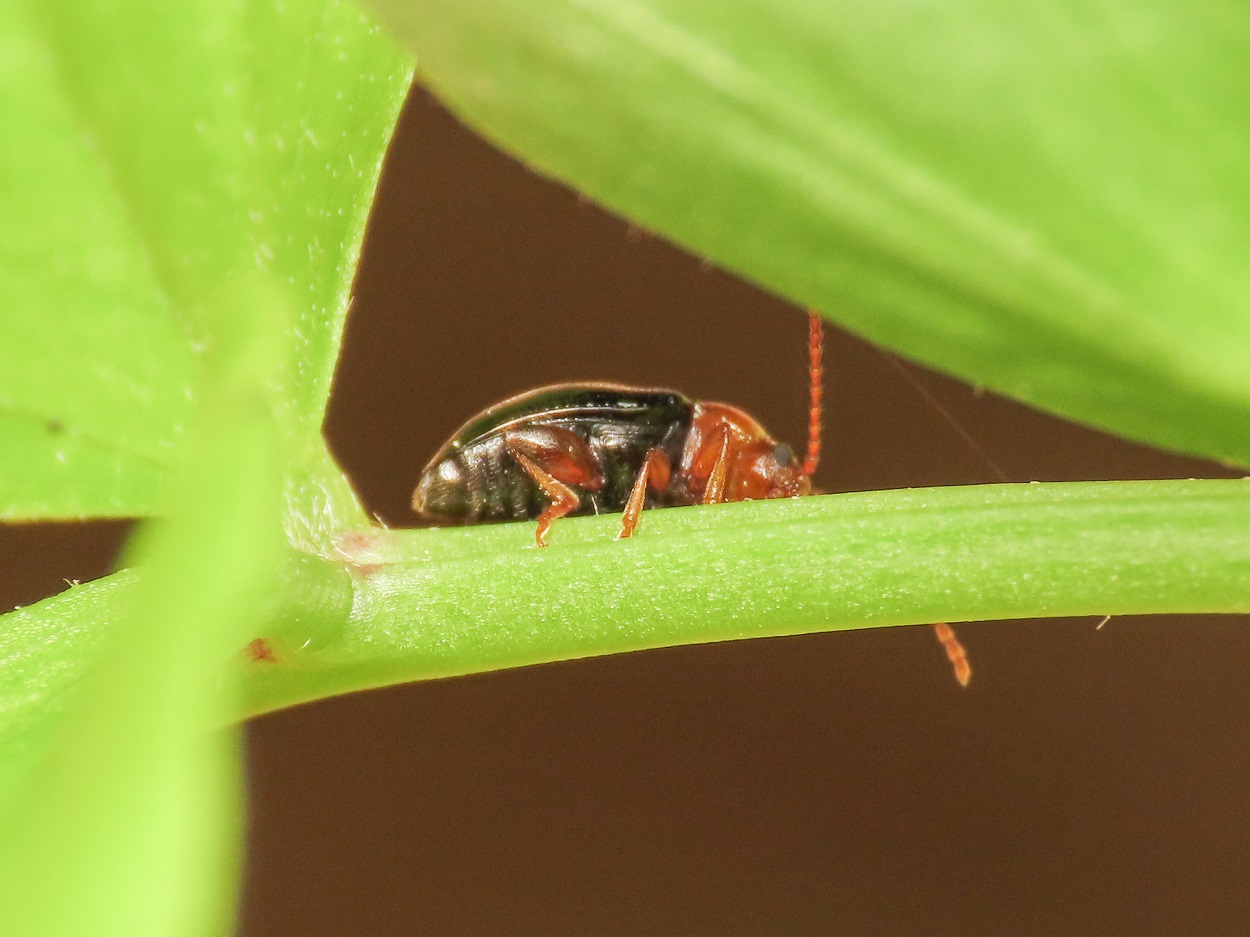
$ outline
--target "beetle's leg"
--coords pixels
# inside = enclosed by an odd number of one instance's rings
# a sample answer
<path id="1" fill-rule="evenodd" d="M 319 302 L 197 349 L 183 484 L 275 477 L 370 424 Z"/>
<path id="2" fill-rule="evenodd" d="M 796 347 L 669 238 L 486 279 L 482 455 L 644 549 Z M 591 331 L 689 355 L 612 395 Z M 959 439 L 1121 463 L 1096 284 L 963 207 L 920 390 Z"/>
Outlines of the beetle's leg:
<path id="1" fill-rule="evenodd" d="M 524 455 L 554 478 L 564 484 L 592 491 L 600 491 L 604 482 L 602 467 L 587 442 L 571 430 L 557 426 L 532 426 L 504 433 L 503 441 L 513 456 Z"/>
<path id="2" fill-rule="evenodd" d="M 662 449 L 653 448 L 649 450 L 636 478 L 622 515 L 621 529 L 617 539 L 623 539 L 632 536 L 638 524 L 645 502 L 645 496 L 648 487 L 657 492 L 662 491 L 668 487 L 671 475 L 671 463 Z"/>
<path id="3" fill-rule="evenodd" d="M 553 521 L 577 508 L 581 498 L 570 485 L 596 492 L 602 488 L 603 476 L 601 467 L 585 440 L 566 428 L 539 426 L 506 433 L 503 440 L 509 452 L 551 501 L 539 516 L 536 531 L 536 541 L 539 547 L 547 546 L 545 538 Z"/>
<path id="4" fill-rule="evenodd" d="M 529 474 L 551 501 L 539 516 L 535 533 L 537 545 L 541 547 L 548 546 L 545 538 L 554 520 L 567 514 L 579 505 L 581 499 L 571 488 L 556 479 L 526 455 L 514 451 L 514 456 L 525 471 Z"/>
<path id="5" fill-rule="evenodd" d="M 939 623 L 934 625 L 938 640 L 942 645 L 953 668 L 956 680 L 964 687 L 968 686 L 972 673 L 971 666 L 965 649 L 949 624 Z"/>
<path id="6" fill-rule="evenodd" d="M 709 476 L 702 500 L 703 504 L 719 503 L 725 501 L 725 492 L 729 460 L 730 432 L 729 427 L 722 423 L 713 436 L 713 440 L 719 440 L 719 450 L 716 461 Z"/>

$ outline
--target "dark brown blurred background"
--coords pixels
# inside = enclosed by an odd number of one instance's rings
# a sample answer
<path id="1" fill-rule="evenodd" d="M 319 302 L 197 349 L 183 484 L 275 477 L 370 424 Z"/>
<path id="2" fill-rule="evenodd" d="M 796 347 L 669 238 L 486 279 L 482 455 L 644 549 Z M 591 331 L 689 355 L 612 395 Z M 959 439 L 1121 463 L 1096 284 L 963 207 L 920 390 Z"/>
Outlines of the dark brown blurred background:
<path id="1" fill-rule="evenodd" d="M 349 935 L 760 935 L 1243 934 L 1250 921 L 1250 621 L 1209 616 L 1069 620 L 961 625 L 976 671 L 970 690 L 959 690 L 929 628 L 843 633 L 675 649 L 419 684 L 330 701 L 263 718 L 247 729 L 252 813 L 242 932 L 247 937 L 345 937 Z M 611 217 L 490 148 L 418 90 L 409 102 L 389 160 L 368 239 L 326 434 L 371 509 L 392 526 L 410 524 L 409 493 L 424 461 L 467 416 L 506 395 L 552 381 L 598 378 L 676 387 L 697 398 L 736 402 L 800 447 L 805 426 L 804 320 L 797 309 Z M 830 334 L 825 490 L 993 482 L 995 474 L 877 352 L 846 334 Z M 1217 467 L 1124 443 L 912 368 L 1014 481 L 1228 475 Z M 108 570 L 125 524 L 0 529 L 0 601 L 22 604 Z"/>

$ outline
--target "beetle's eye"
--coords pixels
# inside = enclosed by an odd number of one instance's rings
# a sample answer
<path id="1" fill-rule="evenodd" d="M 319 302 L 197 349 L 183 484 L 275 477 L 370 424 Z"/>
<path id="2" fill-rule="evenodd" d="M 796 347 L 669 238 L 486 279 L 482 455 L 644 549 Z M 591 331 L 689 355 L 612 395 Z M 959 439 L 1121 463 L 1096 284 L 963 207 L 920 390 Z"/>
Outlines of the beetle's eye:
<path id="1" fill-rule="evenodd" d="M 782 467 L 788 467 L 794 457 L 792 449 L 787 445 L 783 443 L 776 446 L 773 452 L 774 459 Z"/>

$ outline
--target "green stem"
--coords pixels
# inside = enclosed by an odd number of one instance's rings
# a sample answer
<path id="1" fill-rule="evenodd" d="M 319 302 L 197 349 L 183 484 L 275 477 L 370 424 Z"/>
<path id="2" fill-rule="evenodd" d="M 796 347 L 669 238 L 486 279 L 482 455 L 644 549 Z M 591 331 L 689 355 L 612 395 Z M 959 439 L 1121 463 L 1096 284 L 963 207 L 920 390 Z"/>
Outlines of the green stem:
<path id="1" fill-rule="evenodd" d="M 368 531 L 348 538 L 354 593 L 349 619 L 314 652 L 294 654 L 289 661 L 247 666 L 245 716 L 323 697 L 395 683 L 663 646 L 852 628 L 942 621 L 1106 614 L 1250 611 L 1250 482 L 1205 480 L 979 486 L 849 494 L 650 512 L 633 540 L 614 541 L 618 517 L 571 519 L 556 524 L 549 549 L 536 549 L 530 523 L 447 530 Z"/>

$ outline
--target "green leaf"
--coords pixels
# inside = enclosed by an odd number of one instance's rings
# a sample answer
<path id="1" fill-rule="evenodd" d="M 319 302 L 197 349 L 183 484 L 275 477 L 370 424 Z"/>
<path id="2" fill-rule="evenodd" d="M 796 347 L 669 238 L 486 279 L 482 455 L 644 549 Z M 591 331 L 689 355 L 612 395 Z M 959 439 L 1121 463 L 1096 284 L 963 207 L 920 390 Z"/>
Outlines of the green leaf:
<path id="1" fill-rule="evenodd" d="M 531 524 L 505 524 L 486 528 L 365 532 L 353 540 L 356 595 L 343 635 L 299 662 L 246 664 L 245 713 L 253 714 L 325 696 L 393 683 L 662 646 L 896 624 L 1026 617 L 1181 612 L 1250 612 L 1250 481 L 1232 480 L 978 486 L 849 494 L 647 512 L 635 537 L 618 542 L 619 516 L 564 519 L 554 527 L 548 549 L 536 549 Z"/>
<path id="2" fill-rule="evenodd" d="M 212 333 L 211 311 L 225 285 L 263 270 L 292 290 L 297 312 L 288 334 L 290 357 L 278 411 L 285 430 L 296 441 L 287 480 L 294 537 L 323 540 L 325 527 L 361 519 L 353 498 L 321 445 L 319 430 L 367 212 L 390 131 L 408 85 L 411 63 L 347 1 L 307 0 L 287 4 L 79 0 L 0 0 L 0 203 L 0 484 L 0 519 L 150 514 L 160 507 L 161 478 L 174 463 L 193 407 L 196 374 Z"/>
<path id="3" fill-rule="evenodd" d="M 922 0 L 905 4 L 799 0 L 508 0 L 369 0 L 420 57 L 424 78 L 468 121 L 527 161 L 643 224 L 910 357 L 1053 411 L 1162 446 L 1250 464 L 1250 84 L 1243 79 L 1250 52 L 1250 7 L 1229 1 L 1195 7 L 1164 0 L 1093 0 L 1064 4 L 1004 4 L 991 0 Z"/>
<path id="4" fill-rule="evenodd" d="M 65 937 L 87 934 L 126 937 L 227 933 L 232 927 L 241 835 L 238 742 L 232 735 L 208 731 L 222 716 L 221 662 L 237 652 L 261 627 L 283 545 L 281 521 L 283 455 L 269 390 L 284 354 L 283 336 L 265 333 L 282 319 L 270 290 L 233 294 L 252 321 L 211 354 L 199 395 L 202 409 L 191 431 L 189 459 L 171 500 L 171 519 L 146 528 L 131 551 L 141 577 L 83 589 L 55 603 L 75 610 L 95 606 L 113 626 L 107 633 L 69 635 L 70 645 L 101 644 L 90 669 L 71 692 L 66 711 L 22 709 L 36 720 L 15 738 L 6 724 L 4 749 L 18 743 L 19 770 L 7 761 L 0 805 L 0 932 Z M 38 652 L 32 655 L 35 673 L 43 675 Z"/>

